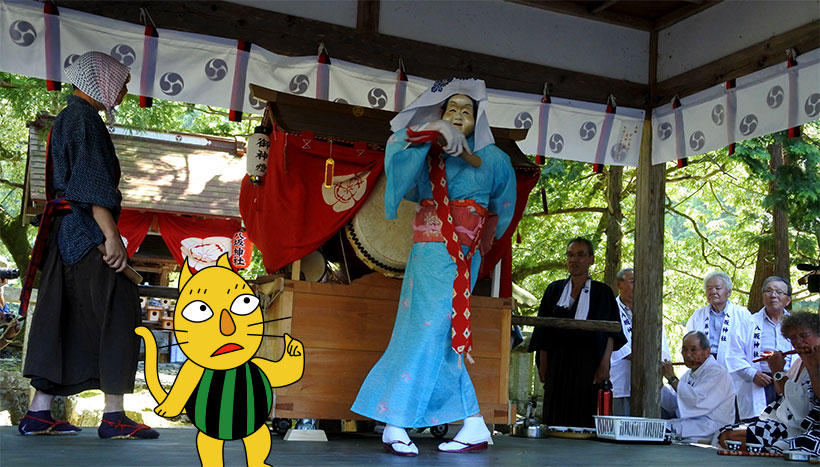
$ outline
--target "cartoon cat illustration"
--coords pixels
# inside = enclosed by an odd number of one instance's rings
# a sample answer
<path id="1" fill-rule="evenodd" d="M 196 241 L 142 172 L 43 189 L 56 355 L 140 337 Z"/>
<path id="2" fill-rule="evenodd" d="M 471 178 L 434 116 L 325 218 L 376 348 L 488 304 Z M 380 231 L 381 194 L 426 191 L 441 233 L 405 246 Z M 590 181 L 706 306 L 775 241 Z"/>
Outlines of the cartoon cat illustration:
<path id="1" fill-rule="evenodd" d="M 254 356 L 261 344 L 263 336 L 264 320 L 259 301 L 243 278 L 232 270 L 226 253 L 220 257 L 215 265 L 191 274 L 186 259 L 179 281 L 179 293 L 174 316 L 174 333 L 180 348 L 188 359 L 182 366 L 169 392 L 165 392 L 158 378 L 156 340 L 145 326 L 134 330 L 146 343 L 145 374 L 149 390 L 159 405 L 153 410 L 162 417 L 174 417 L 185 411 L 198 430 L 197 449 L 202 466 L 223 466 L 223 441 L 243 439 L 248 466 L 264 466 L 271 447 L 270 431 L 264 423 L 272 407 L 272 388 L 287 386 L 301 379 L 304 369 L 304 351 L 302 343 L 284 334 L 285 354 L 276 362 Z"/>

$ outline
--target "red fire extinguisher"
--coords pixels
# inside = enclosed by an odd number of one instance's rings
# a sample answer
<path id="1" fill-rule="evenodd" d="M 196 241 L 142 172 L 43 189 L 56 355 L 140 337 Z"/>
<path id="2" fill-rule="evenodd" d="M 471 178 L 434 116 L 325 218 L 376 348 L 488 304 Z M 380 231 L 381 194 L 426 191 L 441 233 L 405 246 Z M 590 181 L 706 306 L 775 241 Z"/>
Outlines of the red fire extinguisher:
<path id="1" fill-rule="evenodd" d="M 598 393 L 597 415 L 607 416 L 612 415 L 613 394 L 612 393 L 612 384 L 610 380 L 606 378 L 600 385 Z"/>

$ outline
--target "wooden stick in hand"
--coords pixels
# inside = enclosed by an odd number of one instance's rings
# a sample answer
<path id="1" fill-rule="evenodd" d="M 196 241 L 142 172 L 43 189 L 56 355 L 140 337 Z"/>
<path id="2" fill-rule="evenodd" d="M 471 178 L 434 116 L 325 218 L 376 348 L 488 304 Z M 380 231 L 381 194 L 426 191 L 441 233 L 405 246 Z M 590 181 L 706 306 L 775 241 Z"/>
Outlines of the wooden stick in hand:
<path id="1" fill-rule="evenodd" d="M 771 353 L 764 353 L 758 358 L 753 360 L 754 364 L 755 363 L 768 360 L 768 358 L 773 354 Z M 792 351 L 783 352 L 783 355 L 790 355 L 798 353 L 797 350 L 790 350 Z"/>

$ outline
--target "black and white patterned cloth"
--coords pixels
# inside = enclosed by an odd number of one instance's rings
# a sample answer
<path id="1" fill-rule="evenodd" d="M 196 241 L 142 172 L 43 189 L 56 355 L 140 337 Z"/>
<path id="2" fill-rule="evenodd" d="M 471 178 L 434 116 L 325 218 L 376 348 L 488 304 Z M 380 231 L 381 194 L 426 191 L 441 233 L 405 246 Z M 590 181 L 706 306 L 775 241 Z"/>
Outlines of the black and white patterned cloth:
<path id="1" fill-rule="evenodd" d="M 130 68 L 122 64 L 113 57 L 101 52 L 91 51 L 82 55 L 64 70 L 65 75 L 75 87 L 104 106 L 108 124 L 113 126 L 113 109 L 117 104 L 116 100 L 123 86 L 126 82 L 130 74 Z"/>
<path id="2" fill-rule="evenodd" d="M 719 434 L 733 430 L 746 428 L 746 442 L 764 445 L 764 452 L 781 453 L 787 451 L 801 451 L 820 456 L 820 403 L 815 397 L 811 397 L 809 414 L 801 421 L 801 427 L 807 431 L 797 436 L 789 437 L 786 425 L 779 421 L 771 418 L 781 404 L 782 397 L 766 407 L 759 420 L 726 426 L 719 430 Z"/>

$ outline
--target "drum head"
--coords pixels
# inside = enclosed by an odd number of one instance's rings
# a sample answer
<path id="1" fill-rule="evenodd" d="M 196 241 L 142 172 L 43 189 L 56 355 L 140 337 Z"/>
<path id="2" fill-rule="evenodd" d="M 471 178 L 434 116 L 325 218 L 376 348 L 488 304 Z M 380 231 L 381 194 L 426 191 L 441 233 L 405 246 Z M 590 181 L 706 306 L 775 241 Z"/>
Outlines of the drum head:
<path id="1" fill-rule="evenodd" d="M 413 234 L 412 223 L 416 213 L 416 203 L 404 200 L 399 205 L 397 218 L 392 220 L 385 219 L 384 204 L 385 184 L 385 176 L 381 176 L 372 193 L 351 221 L 346 225 L 345 230 L 346 235 L 358 257 L 369 267 L 384 274 L 389 277 L 402 277 L 413 243 Z"/>
<path id="2" fill-rule="evenodd" d="M 301 259 L 301 264 L 300 269 L 306 281 L 321 282 L 324 278 L 326 274 L 327 265 L 323 254 L 317 250 L 310 253 Z"/>

